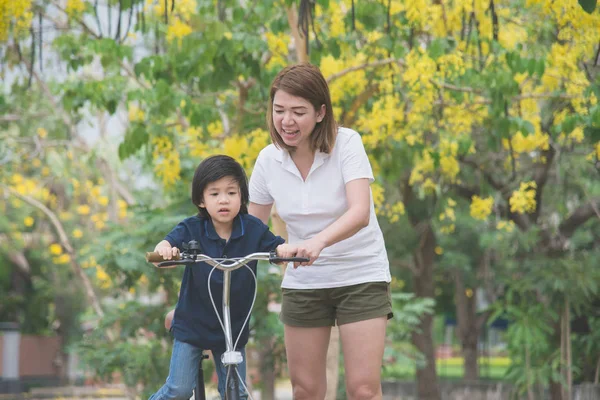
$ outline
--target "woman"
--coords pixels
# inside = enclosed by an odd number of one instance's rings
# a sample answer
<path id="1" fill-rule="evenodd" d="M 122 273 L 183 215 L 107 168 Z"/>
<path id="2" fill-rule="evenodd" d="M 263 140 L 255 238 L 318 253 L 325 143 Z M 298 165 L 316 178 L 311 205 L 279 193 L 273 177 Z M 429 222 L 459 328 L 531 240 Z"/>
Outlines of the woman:
<path id="1" fill-rule="evenodd" d="M 323 399 L 326 392 L 326 357 L 331 327 L 338 323 L 345 363 L 346 387 L 349 399 L 378 399 L 382 397 L 380 379 L 387 321 L 392 315 L 389 285 L 391 278 L 383 237 L 376 218 L 369 185 L 375 179 L 359 134 L 351 129 L 338 127 L 333 116 L 329 91 L 326 81 L 317 67 L 305 63 L 285 68 L 279 73 L 271 87 L 267 120 L 273 143 L 261 151 L 251 176 L 249 213 L 267 223 L 273 203 L 287 227 L 290 245 L 296 248 L 293 255 L 308 257 L 310 262 L 287 269 L 282 284 L 283 300 L 280 318 L 285 326 L 285 341 L 289 370 L 295 399 Z"/>

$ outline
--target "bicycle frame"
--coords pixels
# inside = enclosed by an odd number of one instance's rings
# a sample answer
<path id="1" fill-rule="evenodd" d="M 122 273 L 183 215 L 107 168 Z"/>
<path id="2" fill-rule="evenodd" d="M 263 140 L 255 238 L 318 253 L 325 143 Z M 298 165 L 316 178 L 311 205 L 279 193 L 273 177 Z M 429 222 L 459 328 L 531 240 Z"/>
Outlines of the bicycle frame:
<path id="1" fill-rule="evenodd" d="M 272 263 L 291 262 L 309 262 L 308 258 L 297 257 L 285 258 L 278 257 L 274 251 L 253 253 L 245 257 L 233 258 L 213 258 L 200 253 L 198 242 L 192 241 L 183 246 L 184 250 L 174 260 L 165 260 L 157 252 L 150 252 L 146 254 L 146 261 L 156 263 L 157 268 L 170 268 L 180 265 L 192 265 L 197 263 L 204 262 L 212 266 L 213 270 L 209 273 L 208 290 L 212 303 L 225 335 L 226 350 L 223 354 L 221 361 L 227 369 L 227 375 L 225 386 L 226 400 L 239 400 L 239 383 L 241 382 L 250 398 L 252 398 L 250 393 L 239 373 L 237 367 L 243 360 L 242 354 L 234 349 L 238 342 L 233 343 L 233 335 L 230 316 L 230 294 L 231 272 L 244 266 L 250 269 L 247 264 L 252 261 L 268 261 Z M 223 270 L 223 293 L 222 306 L 223 320 L 219 317 L 210 288 L 210 278 L 214 269 Z M 202 361 L 208 357 L 203 354 L 200 358 L 195 395 L 195 400 L 205 400 L 206 396 L 204 385 Z M 257 280 L 254 272 L 250 270 L 255 280 L 255 294 L 247 317 L 240 331 L 240 335 L 249 319 L 256 298 L 257 288 Z"/>

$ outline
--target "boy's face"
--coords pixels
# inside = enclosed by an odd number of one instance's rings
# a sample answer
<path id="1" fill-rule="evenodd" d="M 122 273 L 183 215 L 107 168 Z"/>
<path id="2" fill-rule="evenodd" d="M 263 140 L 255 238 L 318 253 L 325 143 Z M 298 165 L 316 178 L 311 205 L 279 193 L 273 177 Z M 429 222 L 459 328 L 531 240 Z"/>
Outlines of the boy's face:
<path id="1" fill-rule="evenodd" d="M 240 210 L 241 206 L 241 194 L 239 185 L 233 177 L 228 176 L 207 185 L 203 192 L 203 200 L 198 206 L 205 208 L 212 219 L 215 225 L 230 226 Z"/>

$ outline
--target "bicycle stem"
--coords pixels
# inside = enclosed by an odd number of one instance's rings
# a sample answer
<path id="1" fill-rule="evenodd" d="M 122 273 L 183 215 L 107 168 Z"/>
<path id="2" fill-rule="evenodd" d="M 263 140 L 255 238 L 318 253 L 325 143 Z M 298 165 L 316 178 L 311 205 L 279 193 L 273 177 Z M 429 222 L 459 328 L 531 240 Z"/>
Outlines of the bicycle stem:
<path id="1" fill-rule="evenodd" d="M 230 292 L 231 274 L 231 270 L 226 269 L 222 272 L 224 273 L 222 306 L 223 310 L 223 319 L 226 341 L 227 351 L 234 351 L 233 337 L 230 318 Z"/>

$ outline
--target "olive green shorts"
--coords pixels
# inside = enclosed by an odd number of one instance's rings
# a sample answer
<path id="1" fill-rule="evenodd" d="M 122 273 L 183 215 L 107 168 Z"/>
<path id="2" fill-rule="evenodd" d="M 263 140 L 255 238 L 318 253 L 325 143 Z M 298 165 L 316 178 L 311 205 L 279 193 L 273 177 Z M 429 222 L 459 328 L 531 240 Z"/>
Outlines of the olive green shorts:
<path id="1" fill-rule="evenodd" d="M 390 288 L 389 282 L 369 282 L 360 284 L 342 287 L 318 289 L 282 289 L 282 307 L 279 319 L 286 325 L 300 327 L 322 327 L 346 324 L 385 316 L 389 319 L 393 317 Z"/>

